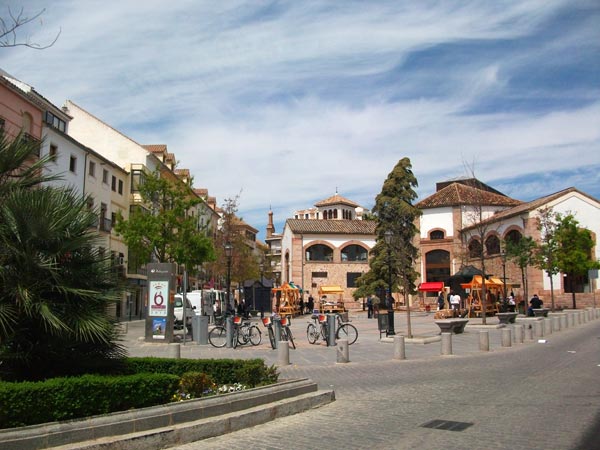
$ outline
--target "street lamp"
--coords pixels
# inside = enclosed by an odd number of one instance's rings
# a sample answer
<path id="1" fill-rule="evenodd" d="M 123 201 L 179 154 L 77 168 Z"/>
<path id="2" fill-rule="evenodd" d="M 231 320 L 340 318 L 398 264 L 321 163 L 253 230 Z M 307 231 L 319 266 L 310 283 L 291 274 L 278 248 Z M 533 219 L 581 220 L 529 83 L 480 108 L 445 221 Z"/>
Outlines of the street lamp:
<path id="1" fill-rule="evenodd" d="M 224 244 L 225 255 L 227 259 L 227 276 L 226 280 L 227 292 L 227 302 L 228 302 L 227 306 L 234 307 L 231 304 L 230 294 L 231 288 L 231 265 L 232 253 L 233 247 L 229 241 Z"/>
<path id="2" fill-rule="evenodd" d="M 389 297 L 386 301 L 388 308 L 388 335 L 395 335 L 394 322 L 394 316 L 392 294 L 392 271 L 391 250 L 391 246 L 394 238 L 392 230 L 387 230 L 384 234 L 384 239 L 387 246 L 388 258 L 388 275 Z"/>
<path id="3" fill-rule="evenodd" d="M 506 251 L 502 248 L 500 257 L 501 256 L 503 271 L 503 289 L 504 301 L 503 303 L 507 301 L 506 280 L 506 257 L 507 259 Z"/>

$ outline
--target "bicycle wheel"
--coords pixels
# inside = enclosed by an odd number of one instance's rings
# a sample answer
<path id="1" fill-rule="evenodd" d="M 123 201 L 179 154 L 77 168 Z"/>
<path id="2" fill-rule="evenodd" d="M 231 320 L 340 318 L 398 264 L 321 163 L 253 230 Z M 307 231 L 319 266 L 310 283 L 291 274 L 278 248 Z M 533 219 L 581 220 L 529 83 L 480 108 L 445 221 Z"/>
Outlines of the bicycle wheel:
<path id="1" fill-rule="evenodd" d="M 268 333 L 269 339 L 272 349 L 276 349 L 276 345 L 274 333 L 273 329 L 270 325 L 268 328 Z"/>
<path id="2" fill-rule="evenodd" d="M 257 326 L 253 325 L 249 327 L 248 334 L 250 343 L 254 346 L 258 346 L 261 342 L 262 337 L 261 336 L 261 332 L 260 330 Z"/>
<path id="3" fill-rule="evenodd" d="M 287 339 L 286 339 L 291 345 L 293 349 L 297 349 L 296 348 L 293 338 L 292 332 L 290 328 L 289 327 L 285 327 L 286 331 Z"/>
<path id="4" fill-rule="evenodd" d="M 232 346 L 234 349 L 238 346 L 241 333 L 239 327 L 235 326 L 234 325 L 232 341 Z"/>
<path id="5" fill-rule="evenodd" d="M 325 323 L 321 324 L 320 332 L 321 336 L 322 339 L 327 342 L 328 340 L 328 336 L 327 325 L 328 324 Z"/>
<path id="6" fill-rule="evenodd" d="M 208 337 L 210 344 L 218 348 L 226 346 L 226 331 L 224 327 L 217 326 L 213 328 L 210 332 Z"/>
<path id="7" fill-rule="evenodd" d="M 351 345 L 357 340 L 358 334 L 356 327 L 351 324 L 346 323 L 341 325 L 338 329 L 336 336 L 336 339 L 348 339 L 348 345 Z"/>
<path id="8" fill-rule="evenodd" d="M 244 345 L 248 343 L 250 338 L 249 333 L 249 327 L 242 327 L 238 329 L 238 333 L 237 340 L 239 345 Z"/>
<path id="9" fill-rule="evenodd" d="M 307 330 L 307 338 L 309 343 L 311 344 L 315 344 L 319 336 L 319 332 L 314 324 L 312 324 L 312 323 L 308 325 Z"/>

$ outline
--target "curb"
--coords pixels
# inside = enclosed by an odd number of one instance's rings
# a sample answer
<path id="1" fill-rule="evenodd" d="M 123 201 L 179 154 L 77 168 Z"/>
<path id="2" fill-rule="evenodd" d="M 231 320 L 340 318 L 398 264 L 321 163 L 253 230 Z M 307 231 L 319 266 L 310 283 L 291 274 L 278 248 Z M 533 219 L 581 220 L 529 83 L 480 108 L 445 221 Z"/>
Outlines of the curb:
<path id="1" fill-rule="evenodd" d="M 0 431 L 0 450 L 27 450 L 53 448 L 66 450 L 85 449 L 121 450 L 157 448 L 192 442 L 245 428 L 327 404 L 335 400 L 334 391 L 319 391 L 316 383 L 308 379 L 298 379 L 233 393 L 124 412 L 115 413 L 78 420 L 50 423 Z"/>

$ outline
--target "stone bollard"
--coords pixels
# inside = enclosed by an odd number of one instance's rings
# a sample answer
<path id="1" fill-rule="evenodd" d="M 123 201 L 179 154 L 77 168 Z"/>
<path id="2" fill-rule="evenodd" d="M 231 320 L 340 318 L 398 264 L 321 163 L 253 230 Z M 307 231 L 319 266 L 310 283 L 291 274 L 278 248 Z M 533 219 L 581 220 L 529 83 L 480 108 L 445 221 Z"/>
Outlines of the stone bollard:
<path id="1" fill-rule="evenodd" d="M 180 348 L 180 344 L 178 343 L 169 343 L 168 346 L 168 358 L 170 358 L 179 359 L 181 355 Z"/>
<path id="2" fill-rule="evenodd" d="M 567 314 L 564 314 L 560 316 L 560 328 L 563 330 L 567 328 L 568 328 L 568 318 Z"/>
<path id="3" fill-rule="evenodd" d="M 586 312 L 582 310 L 580 313 L 580 320 L 582 324 L 585 324 L 587 321 L 587 317 Z"/>
<path id="4" fill-rule="evenodd" d="M 553 332 L 557 332 L 561 330 L 561 328 L 560 317 L 555 316 L 553 317 L 552 318 L 552 328 Z"/>
<path id="5" fill-rule="evenodd" d="M 450 333 L 445 332 L 441 333 L 442 340 L 441 341 L 442 345 L 441 346 L 441 355 L 452 355 L 452 334 Z"/>
<path id="6" fill-rule="evenodd" d="M 552 334 L 553 330 L 552 319 L 550 318 L 545 318 L 543 319 L 544 325 L 544 335 L 548 336 L 548 335 Z"/>
<path id="7" fill-rule="evenodd" d="M 503 328 L 502 331 L 502 335 L 501 339 L 502 343 L 502 347 L 510 347 L 512 346 L 512 342 L 511 329 L 509 328 Z"/>
<path id="8" fill-rule="evenodd" d="M 573 316 L 574 324 L 574 326 L 579 326 L 580 324 L 580 316 L 578 311 L 573 311 L 571 315 Z"/>
<path id="9" fill-rule="evenodd" d="M 525 329 L 526 339 L 529 340 L 533 340 L 534 336 L 534 330 L 535 324 L 527 324 L 525 325 Z"/>
<path id="10" fill-rule="evenodd" d="M 536 321 L 534 325 L 535 327 L 535 337 L 538 338 L 543 337 L 544 335 L 545 323 L 542 321 Z"/>
<path id="11" fill-rule="evenodd" d="M 517 344 L 522 344 L 524 341 L 524 330 L 523 325 L 519 324 L 515 324 L 513 327 L 514 331 L 514 339 Z"/>
<path id="12" fill-rule="evenodd" d="M 479 347 L 480 351 L 489 351 L 489 331 L 485 330 L 483 330 L 479 332 Z"/>
<path id="13" fill-rule="evenodd" d="M 337 363 L 347 363 L 350 361 L 349 358 L 349 349 L 348 340 L 346 339 L 340 339 L 338 340 L 337 341 L 336 351 L 337 357 Z"/>
<path id="14" fill-rule="evenodd" d="M 288 365 L 290 364 L 289 355 L 289 345 L 288 341 L 279 341 L 277 346 L 278 360 L 278 365 L 283 366 Z"/>
<path id="15" fill-rule="evenodd" d="M 405 350 L 405 337 L 402 335 L 397 335 L 395 336 L 394 337 L 394 359 L 398 360 L 402 360 L 406 359 Z"/>
<path id="16" fill-rule="evenodd" d="M 575 325 L 575 314 L 571 312 L 569 312 L 568 315 L 568 326 L 570 327 L 574 327 Z"/>

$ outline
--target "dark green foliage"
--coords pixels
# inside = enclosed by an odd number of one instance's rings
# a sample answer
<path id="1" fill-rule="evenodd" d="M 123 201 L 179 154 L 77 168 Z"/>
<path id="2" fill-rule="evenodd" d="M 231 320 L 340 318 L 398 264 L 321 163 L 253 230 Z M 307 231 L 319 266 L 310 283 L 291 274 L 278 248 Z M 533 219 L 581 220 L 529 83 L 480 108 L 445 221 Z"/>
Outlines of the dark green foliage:
<path id="1" fill-rule="evenodd" d="M 209 376 L 201 372 L 187 372 L 182 375 L 179 384 L 179 390 L 180 394 L 187 394 L 191 398 L 201 398 L 206 392 L 214 389 L 216 385 Z"/>
<path id="2" fill-rule="evenodd" d="M 177 391 L 179 380 L 178 376 L 164 373 L 146 374 L 111 377 L 96 375 L 87 375 L 75 378 L 57 378 L 41 382 L 0 383 L 0 428 L 7 428 L 72 419 L 169 403 Z"/>

